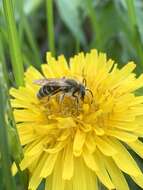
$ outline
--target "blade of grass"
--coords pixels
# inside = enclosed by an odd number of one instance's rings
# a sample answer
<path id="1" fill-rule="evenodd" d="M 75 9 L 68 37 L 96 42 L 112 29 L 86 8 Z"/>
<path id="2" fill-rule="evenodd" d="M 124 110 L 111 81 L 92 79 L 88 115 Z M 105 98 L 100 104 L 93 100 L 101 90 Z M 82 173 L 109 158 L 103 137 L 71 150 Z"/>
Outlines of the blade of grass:
<path id="1" fill-rule="evenodd" d="M 13 178 L 11 174 L 11 164 L 9 150 L 8 145 L 7 128 L 6 130 L 7 126 L 5 117 L 6 115 L 6 101 L 4 89 L 5 89 L 4 85 L 4 81 L 2 79 L 2 66 L 0 63 L 0 103 L 1 107 L 0 116 L 0 143 L 1 155 L 2 165 L 3 173 L 4 183 L 6 190 L 16 190 L 16 186 Z"/>
<path id="2" fill-rule="evenodd" d="M 6 21 L 7 23 L 9 39 L 9 49 L 10 49 L 12 65 L 15 79 L 16 83 L 17 86 L 22 85 L 23 85 L 23 73 L 24 75 L 23 63 L 22 54 L 19 41 L 17 29 L 16 30 L 16 25 L 14 17 L 12 1 L 10 0 L 3 0 L 3 5 L 5 16 Z"/>
<path id="3" fill-rule="evenodd" d="M 126 0 L 126 2 L 128 10 L 129 20 L 131 28 L 132 36 L 133 43 L 136 49 L 137 53 L 141 66 L 143 66 L 143 48 L 141 44 L 140 34 L 139 33 L 137 19 L 135 7 L 135 1 L 133 0 Z"/>
<path id="4" fill-rule="evenodd" d="M 2 65 L 3 69 L 3 75 L 4 73 L 5 80 L 7 84 L 7 86 L 9 86 L 9 82 L 7 70 L 5 58 L 3 44 L 4 40 L 0 31 L 0 61 Z"/>
<path id="5" fill-rule="evenodd" d="M 47 20 L 47 24 L 48 40 L 48 44 L 49 48 L 53 55 L 54 57 L 55 55 L 55 44 L 54 29 L 54 25 L 53 10 L 53 0 L 46 0 L 46 8 Z"/>

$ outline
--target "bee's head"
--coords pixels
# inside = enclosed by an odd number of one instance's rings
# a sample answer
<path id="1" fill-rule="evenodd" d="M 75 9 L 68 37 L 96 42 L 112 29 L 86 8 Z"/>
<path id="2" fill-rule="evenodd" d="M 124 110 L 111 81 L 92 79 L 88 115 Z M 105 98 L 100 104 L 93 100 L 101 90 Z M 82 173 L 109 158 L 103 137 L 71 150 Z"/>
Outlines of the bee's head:
<path id="1" fill-rule="evenodd" d="M 79 91 L 81 100 L 84 101 L 85 93 L 85 87 L 82 85 L 81 84 L 79 88 L 81 89 Z"/>

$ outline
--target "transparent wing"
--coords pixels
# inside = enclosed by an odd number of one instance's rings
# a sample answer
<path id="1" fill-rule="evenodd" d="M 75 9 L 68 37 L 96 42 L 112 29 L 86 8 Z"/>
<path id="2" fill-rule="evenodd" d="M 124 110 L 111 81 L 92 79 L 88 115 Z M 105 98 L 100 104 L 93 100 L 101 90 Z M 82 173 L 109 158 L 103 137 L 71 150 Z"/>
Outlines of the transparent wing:
<path id="1" fill-rule="evenodd" d="M 56 87 L 67 87 L 72 86 L 70 84 L 66 83 L 66 82 L 65 78 L 59 78 L 61 79 L 53 78 L 47 78 L 49 79 L 43 78 L 45 79 L 41 79 L 33 81 L 34 84 L 41 85 L 41 86 L 44 85 Z"/>

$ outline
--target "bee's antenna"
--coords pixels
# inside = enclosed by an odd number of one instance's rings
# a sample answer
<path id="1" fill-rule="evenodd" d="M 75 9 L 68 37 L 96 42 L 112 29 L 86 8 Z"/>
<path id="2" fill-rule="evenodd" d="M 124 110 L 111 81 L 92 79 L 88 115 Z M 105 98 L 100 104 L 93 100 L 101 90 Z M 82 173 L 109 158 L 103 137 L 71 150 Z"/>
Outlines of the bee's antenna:
<path id="1" fill-rule="evenodd" d="M 86 89 L 86 91 L 90 92 L 90 93 L 92 97 L 91 105 L 93 103 L 93 99 L 94 97 L 92 91 L 90 89 Z"/>
<path id="2" fill-rule="evenodd" d="M 82 82 L 86 88 L 87 82 L 85 78 L 84 77 Z"/>

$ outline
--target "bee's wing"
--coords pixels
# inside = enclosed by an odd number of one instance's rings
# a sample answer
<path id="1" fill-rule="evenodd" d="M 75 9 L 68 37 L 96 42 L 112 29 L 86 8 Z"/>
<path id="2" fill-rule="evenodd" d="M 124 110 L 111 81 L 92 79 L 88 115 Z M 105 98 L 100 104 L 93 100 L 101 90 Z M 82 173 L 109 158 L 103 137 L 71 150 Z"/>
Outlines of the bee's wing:
<path id="1" fill-rule="evenodd" d="M 51 86 L 56 87 L 54 86 L 59 87 L 67 87 L 71 85 L 65 82 L 65 78 L 59 78 L 61 79 L 53 78 L 49 78 L 47 79 L 43 79 L 35 80 L 34 83 L 40 85 L 44 85 Z"/>
<path id="2" fill-rule="evenodd" d="M 43 79 L 34 80 L 33 83 L 39 85 L 46 85 L 49 81 L 49 80 L 45 78 Z"/>

